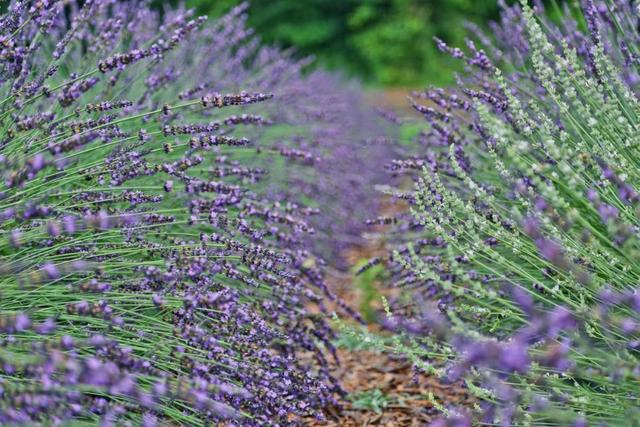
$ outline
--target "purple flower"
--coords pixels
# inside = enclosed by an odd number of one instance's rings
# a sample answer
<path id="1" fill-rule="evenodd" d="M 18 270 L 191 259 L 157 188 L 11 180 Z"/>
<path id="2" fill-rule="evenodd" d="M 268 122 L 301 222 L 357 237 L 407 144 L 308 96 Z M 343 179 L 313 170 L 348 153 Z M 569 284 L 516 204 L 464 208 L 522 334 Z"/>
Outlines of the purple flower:
<path id="1" fill-rule="evenodd" d="M 19 249 L 22 244 L 22 233 L 21 231 L 16 229 L 11 231 L 9 237 L 9 242 L 11 246 L 17 249 L 18 247 Z"/>
<path id="2" fill-rule="evenodd" d="M 557 243 L 550 239 L 546 238 L 538 238 L 535 242 L 537 246 L 541 256 L 548 260 L 554 264 L 563 267 L 567 265 L 566 259 L 565 259 L 562 247 Z"/>
<path id="3" fill-rule="evenodd" d="M 73 348 L 74 346 L 74 342 L 73 338 L 67 335 L 65 335 L 60 338 L 60 344 L 63 349 L 69 350 Z"/>
<path id="4" fill-rule="evenodd" d="M 19 313 L 21 314 L 17 314 L 14 321 L 14 325 L 15 331 L 19 332 L 27 330 L 31 325 L 31 321 L 27 315 L 23 313 Z"/>
<path id="5" fill-rule="evenodd" d="M 617 218 L 619 213 L 618 209 L 613 206 L 607 204 L 601 203 L 598 207 L 598 212 L 604 223 L 606 223 Z"/>
<path id="6" fill-rule="evenodd" d="M 530 364 L 530 360 L 527 352 L 528 348 L 525 344 L 517 342 L 513 342 L 507 344 L 502 347 L 499 359 L 501 368 L 513 372 L 526 373 Z"/>
<path id="7" fill-rule="evenodd" d="M 58 222 L 53 220 L 47 222 L 47 231 L 51 237 L 58 237 L 61 233 L 60 227 Z"/>
<path id="8" fill-rule="evenodd" d="M 63 218 L 63 224 L 65 233 L 71 234 L 75 233 L 77 229 L 76 224 L 76 219 L 71 216 L 67 216 Z"/>
<path id="9" fill-rule="evenodd" d="M 155 306 L 160 307 L 164 305 L 165 303 L 164 299 L 159 295 L 158 294 L 154 294 L 152 298 L 152 300 Z"/>
<path id="10" fill-rule="evenodd" d="M 35 331 L 39 334 L 45 335 L 52 334 L 56 329 L 56 324 L 54 319 L 52 318 L 47 318 L 44 322 L 39 325 L 35 326 Z"/>
<path id="11" fill-rule="evenodd" d="M 528 217 L 523 220 L 522 227 L 526 234 L 535 239 L 540 235 L 540 230 L 538 221 L 534 218 L 532 217 Z"/>
<path id="12" fill-rule="evenodd" d="M 56 265 L 52 263 L 49 262 L 44 264 L 42 268 L 43 272 L 47 275 L 48 279 L 53 280 L 57 280 L 60 276 L 60 271 Z"/>

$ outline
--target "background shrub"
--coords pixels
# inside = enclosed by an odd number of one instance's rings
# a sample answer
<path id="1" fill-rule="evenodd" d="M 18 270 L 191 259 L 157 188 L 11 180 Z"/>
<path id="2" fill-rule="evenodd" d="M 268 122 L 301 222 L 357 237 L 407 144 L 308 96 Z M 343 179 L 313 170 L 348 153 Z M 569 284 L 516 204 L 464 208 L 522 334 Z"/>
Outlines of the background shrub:
<path id="1" fill-rule="evenodd" d="M 482 23 L 497 15 L 498 8 L 494 2 L 476 2 L 468 0 L 441 1 L 433 0 L 343 0 L 337 3 L 320 0 L 310 0 L 303 2 L 292 0 L 253 0 L 249 16 L 250 24 L 267 43 L 273 43 L 286 48 L 293 48 L 301 56 L 313 55 L 318 58 L 317 64 L 355 76 L 370 84 L 388 86 L 412 86 L 424 84 L 426 78 L 430 82 L 441 84 L 454 82 L 450 73 L 441 72 L 457 65 L 446 55 L 442 55 L 430 41 L 434 35 L 453 43 L 462 42 L 465 32 L 462 22 L 466 20 Z M 240 0 L 225 0 L 213 2 L 200 0 L 189 0 L 188 4 L 211 16 L 217 16 L 227 10 L 230 6 L 238 4 Z"/>

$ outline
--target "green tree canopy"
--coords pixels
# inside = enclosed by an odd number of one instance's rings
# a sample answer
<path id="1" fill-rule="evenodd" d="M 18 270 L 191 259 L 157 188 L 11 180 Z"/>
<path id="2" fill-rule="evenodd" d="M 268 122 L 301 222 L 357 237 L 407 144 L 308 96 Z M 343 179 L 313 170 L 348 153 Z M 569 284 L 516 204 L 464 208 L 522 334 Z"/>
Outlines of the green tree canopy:
<path id="1" fill-rule="evenodd" d="M 451 67 L 452 63 L 447 56 L 438 52 L 433 41 L 434 35 L 454 44 L 463 43 L 465 19 L 483 23 L 497 15 L 496 2 L 481 2 L 467 0 L 252 0 L 249 12 L 249 23 L 266 43 L 274 43 L 283 47 L 294 47 L 301 56 L 314 55 L 320 64 L 333 69 L 340 69 L 351 75 L 357 75 L 365 81 L 374 84 L 398 86 L 410 86 L 427 82 L 438 84 L 449 83 L 451 73 L 442 73 L 442 69 Z M 188 0 L 187 4 L 202 13 L 218 16 L 240 2 L 239 0 Z"/>

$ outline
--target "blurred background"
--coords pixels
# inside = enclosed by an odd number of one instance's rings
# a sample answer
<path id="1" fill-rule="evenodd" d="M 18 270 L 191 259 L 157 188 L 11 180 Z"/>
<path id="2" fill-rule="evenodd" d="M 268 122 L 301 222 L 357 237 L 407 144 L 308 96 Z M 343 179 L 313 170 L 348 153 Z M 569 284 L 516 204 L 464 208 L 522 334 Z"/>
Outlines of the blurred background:
<path id="1" fill-rule="evenodd" d="M 498 17 L 497 1 L 493 0 L 250 0 L 249 23 L 265 43 L 274 44 L 284 48 L 293 48 L 298 56 L 315 56 L 317 65 L 338 71 L 350 77 L 356 77 L 370 88 L 417 88 L 428 84 L 445 85 L 452 83 L 452 74 L 450 70 L 460 64 L 438 51 L 433 40 L 434 35 L 454 45 L 463 45 L 466 22 L 472 22 L 485 29 L 488 22 Z M 186 5 L 212 17 L 220 16 L 243 0 L 186 0 Z"/>
<path id="2" fill-rule="evenodd" d="M 381 89 L 392 96 L 395 91 L 406 101 L 407 89 L 416 89 L 428 85 L 445 86 L 453 83 L 454 71 L 460 68 L 461 64 L 436 48 L 433 38 L 437 37 L 454 46 L 463 47 L 465 35 L 470 35 L 469 25 L 475 26 L 490 36 L 489 23 L 499 18 L 499 3 L 513 4 L 516 0 L 149 0 L 160 11 L 164 6 L 183 3 L 189 8 L 194 8 L 199 15 L 207 15 L 213 18 L 223 15 L 235 6 L 245 2 L 249 3 L 249 26 L 255 29 L 263 43 L 293 50 L 298 57 L 314 57 L 313 66 L 326 68 L 357 79 L 370 89 Z M 531 3 L 544 3 L 552 20 L 560 15 L 559 8 L 568 4 L 573 11 L 579 8 L 580 0 L 530 0 Z M 0 14 L 6 12 L 8 2 L 0 0 Z"/>

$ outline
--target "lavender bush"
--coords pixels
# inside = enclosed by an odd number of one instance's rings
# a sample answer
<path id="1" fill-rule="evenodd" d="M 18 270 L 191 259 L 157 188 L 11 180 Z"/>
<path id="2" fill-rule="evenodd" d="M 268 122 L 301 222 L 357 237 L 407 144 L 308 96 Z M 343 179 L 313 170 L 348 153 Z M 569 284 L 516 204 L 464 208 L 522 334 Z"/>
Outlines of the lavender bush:
<path id="1" fill-rule="evenodd" d="M 394 339 L 396 349 L 409 355 L 421 369 L 440 374 L 449 381 L 464 380 L 479 400 L 477 408 L 453 408 L 437 404 L 445 416 L 436 424 L 445 425 L 635 425 L 640 415 L 640 313 L 638 216 L 639 202 L 638 148 L 640 103 L 638 99 L 638 9 L 631 1 L 584 1 L 579 20 L 575 11 L 566 8 L 559 23 L 547 19 L 540 3 L 533 8 L 524 0 L 518 6 L 503 6 L 502 21 L 493 26 L 494 41 L 478 32 L 465 51 L 437 41 L 441 49 L 466 62 L 467 70 L 453 90 L 430 89 L 413 97 L 414 106 L 426 119 L 430 127 L 420 137 L 423 155 L 393 163 L 396 170 L 418 171 L 415 194 L 389 192 L 410 202 L 413 220 L 398 231 L 409 243 L 395 251 L 396 282 L 409 291 L 389 307 L 385 324 L 403 333 Z M 401 336 L 412 336 L 413 347 L 405 345 Z M 430 364 L 426 358 L 446 361 L 445 365 Z"/>
<path id="2" fill-rule="evenodd" d="M 266 178 L 276 160 L 299 162 L 307 157 L 294 139 L 283 145 L 279 135 L 297 134 L 310 121 L 286 119 L 299 113 L 288 107 L 301 83 L 323 77 L 302 77 L 303 64 L 276 50 L 261 47 L 245 25 L 244 4 L 212 24 L 182 9 L 154 12 L 144 3 L 91 0 L 80 3 L 55 1 L 13 2 L 0 21 L 0 288 L 0 420 L 1 424 L 108 425 L 206 425 L 223 420 L 249 425 L 288 424 L 330 402 L 338 388 L 327 371 L 322 349 L 330 346 L 331 333 L 321 315 L 306 311 L 306 302 L 322 305 L 321 293 L 328 294 L 318 267 L 309 262 L 310 220 L 317 210 L 275 193 Z"/>
<path id="3" fill-rule="evenodd" d="M 337 76 L 317 70 L 301 78 L 288 79 L 285 87 L 272 89 L 283 104 L 279 121 L 290 125 L 284 135 L 281 128 L 270 133 L 268 128 L 263 128 L 274 141 L 274 147 L 282 154 L 296 160 L 268 176 L 270 196 L 277 199 L 282 197 L 308 204 L 318 209 L 318 213 L 308 220 L 314 231 L 313 237 L 308 243 L 309 248 L 321 255 L 331 268 L 344 269 L 349 267 L 343 258 L 345 249 L 364 244 L 363 232 L 367 230 L 366 221 L 381 209 L 380 200 L 374 186 L 387 182 L 387 175 L 384 168 L 389 159 L 399 155 L 395 135 L 398 127 L 385 122 L 375 110 L 367 105 L 361 90 L 355 82 L 345 82 Z"/>

